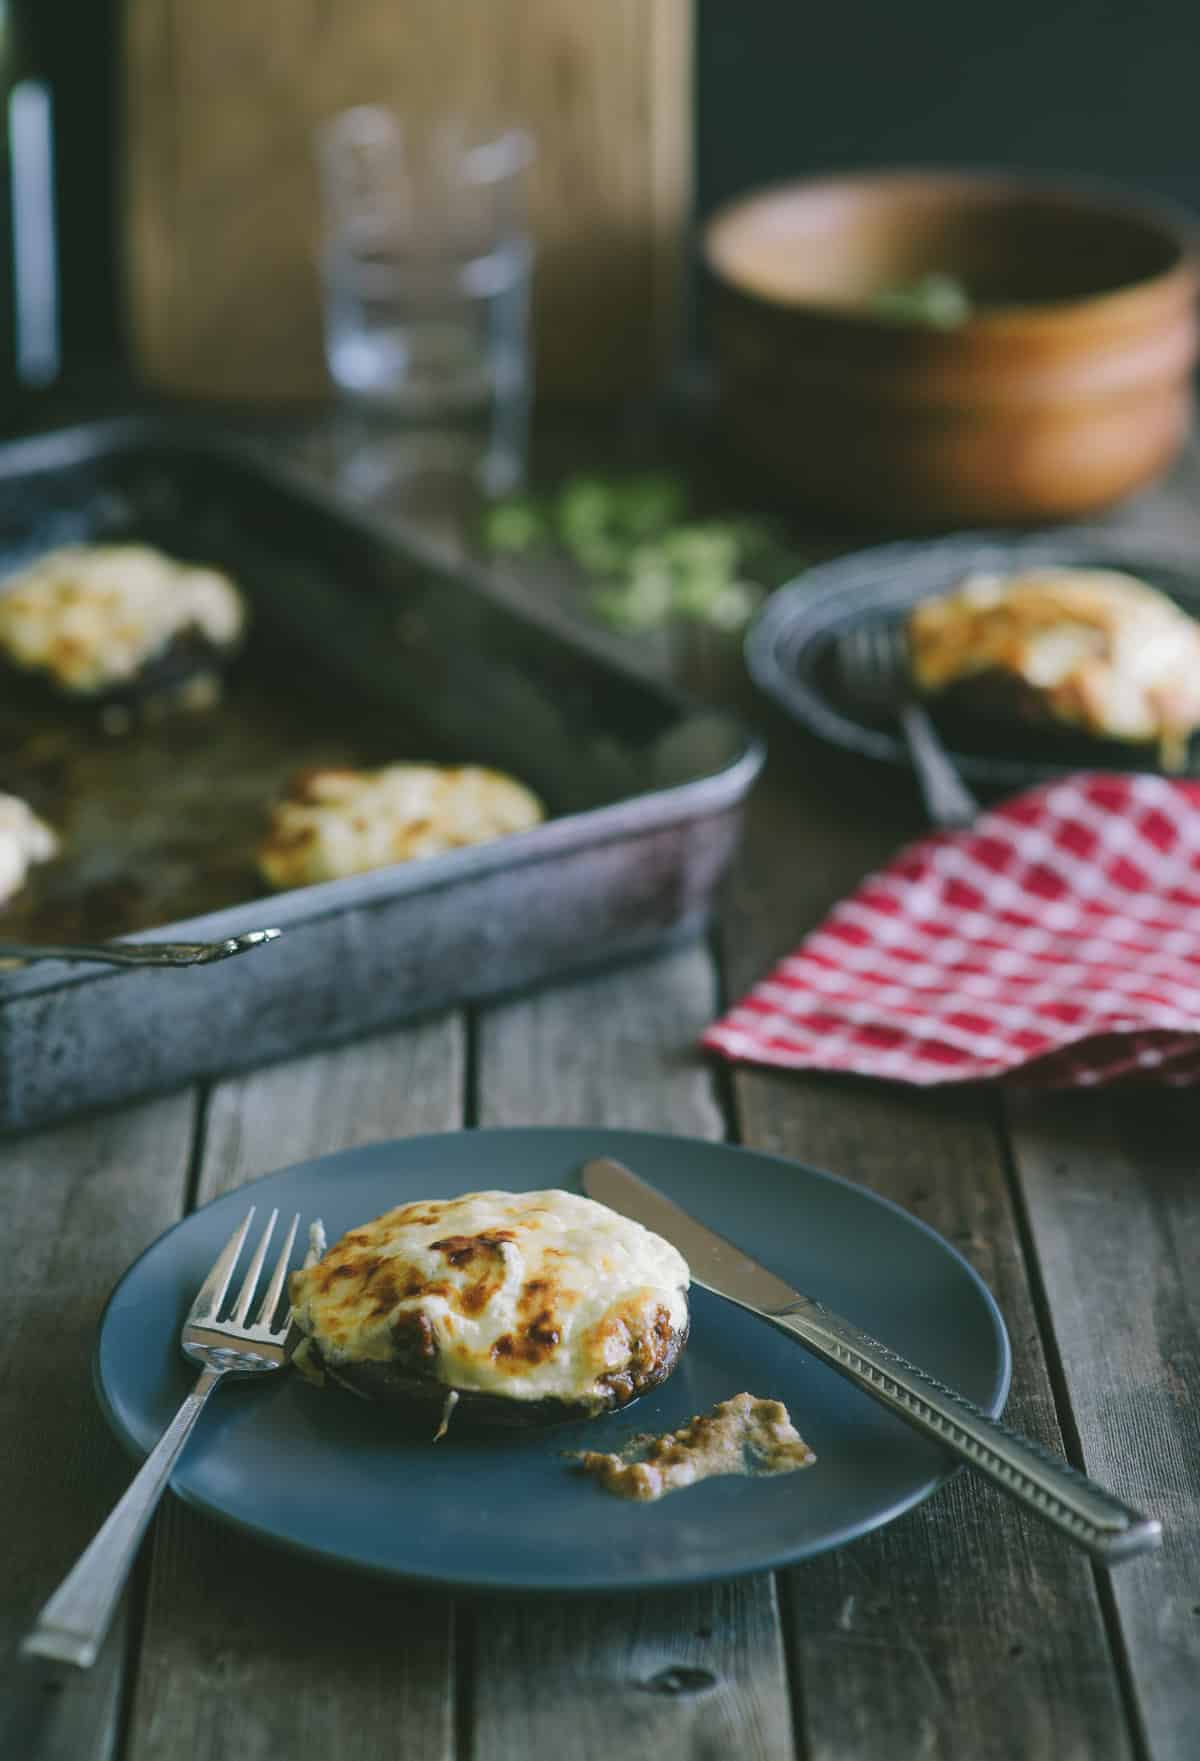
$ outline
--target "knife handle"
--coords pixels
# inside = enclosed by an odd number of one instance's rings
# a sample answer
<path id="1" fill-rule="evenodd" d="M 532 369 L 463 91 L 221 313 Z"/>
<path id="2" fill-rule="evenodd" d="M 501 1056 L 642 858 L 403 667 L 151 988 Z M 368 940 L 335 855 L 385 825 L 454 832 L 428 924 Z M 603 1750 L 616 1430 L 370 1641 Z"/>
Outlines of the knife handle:
<path id="1" fill-rule="evenodd" d="M 1130 1508 L 1039 1445 L 1018 1435 L 908 1360 L 811 1299 L 804 1298 L 779 1311 L 758 1311 L 772 1324 L 802 1341 L 819 1358 L 922 1433 L 928 1435 L 1106 1565 L 1161 1545 L 1161 1523 Z"/>

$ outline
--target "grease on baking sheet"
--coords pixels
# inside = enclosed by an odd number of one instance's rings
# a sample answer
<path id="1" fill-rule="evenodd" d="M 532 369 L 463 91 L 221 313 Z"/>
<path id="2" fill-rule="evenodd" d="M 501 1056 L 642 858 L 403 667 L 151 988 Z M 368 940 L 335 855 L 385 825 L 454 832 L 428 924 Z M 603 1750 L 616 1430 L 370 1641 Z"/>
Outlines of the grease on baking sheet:
<path id="1" fill-rule="evenodd" d="M 643 1435 L 633 1439 L 621 1453 L 584 1452 L 577 1458 L 582 1471 L 594 1477 L 606 1491 L 630 1499 L 648 1502 L 716 1475 L 768 1476 L 789 1473 L 813 1464 L 817 1457 L 796 1431 L 784 1404 L 742 1392 L 713 1407 L 708 1413 L 695 1417 L 678 1430 L 662 1436 Z"/>

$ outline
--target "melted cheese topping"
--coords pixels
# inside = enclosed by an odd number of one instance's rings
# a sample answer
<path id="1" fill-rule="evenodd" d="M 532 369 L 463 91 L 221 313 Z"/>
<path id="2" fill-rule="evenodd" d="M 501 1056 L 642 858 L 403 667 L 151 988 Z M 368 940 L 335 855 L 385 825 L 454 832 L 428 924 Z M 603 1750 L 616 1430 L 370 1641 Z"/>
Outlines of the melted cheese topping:
<path id="1" fill-rule="evenodd" d="M 35 815 L 25 802 L 11 795 L 0 794 L 0 905 L 4 904 L 20 891 L 32 866 L 50 859 L 57 853 L 58 841 L 53 831 Z"/>
<path id="2" fill-rule="evenodd" d="M 613 1494 L 638 1501 L 651 1501 L 711 1477 L 730 1474 L 756 1477 L 793 1472 L 813 1464 L 817 1457 L 797 1431 L 784 1404 L 741 1392 L 667 1435 L 635 1437 L 621 1454 L 587 1451 L 579 1457 L 580 1468 Z"/>
<path id="3" fill-rule="evenodd" d="M 541 804 L 529 790 L 503 773 L 479 767 L 444 767 L 425 764 L 395 764 L 375 772 L 335 769 L 311 771 L 296 779 L 287 798 L 273 809 L 268 837 L 258 853 L 259 868 L 270 885 L 283 889 L 313 884 L 445 852 L 529 828 L 545 818 Z"/>
<path id="4" fill-rule="evenodd" d="M 1036 692 L 1053 717 L 1098 736 L 1133 742 L 1158 742 L 1166 764 L 1179 763 L 1188 734 L 1200 724 L 1200 626 L 1164 595 L 1140 580 L 1114 571 L 1044 567 L 1009 576 L 970 576 L 953 595 L 919 604 L 909 619 L 908 638 L 914 677 L 922 690 L 933 694 L 974 675 L 995 670 L 1014 676 Z"/>
<path id="5" fill-rule="evenodd" d="M 0 584 L 0 654 L 18 668 L 47 673 L 61 689 L 92 695 L 131 680 L 177 638 L 194 632 L 219 650 L 233 646 L 246 622 L 243 599 L 229 580 L 214 570 L 180 564 L 148 546 L 130 545 L 72 545 L 50 552 L 31 567 Z"/>
<path id="6" fill-rule="evenodd" d="M 424 1373 L 449 1387 L 528 1401 L 552 1399 L 604 1406 L 614 1379 L 663 1358 L 669 1338 L 686 1329 L 688 1268 L 681 1255 L 660 1237 L 594 1201 L 558 1189 L 517 1194 L 493 1191 L 404 1205 L 345 1235 L 315 1265 L 293 1274 L 290 1287 L 295 1320 L 334 1370 L 339 1363 L 424 1360 Z"/>

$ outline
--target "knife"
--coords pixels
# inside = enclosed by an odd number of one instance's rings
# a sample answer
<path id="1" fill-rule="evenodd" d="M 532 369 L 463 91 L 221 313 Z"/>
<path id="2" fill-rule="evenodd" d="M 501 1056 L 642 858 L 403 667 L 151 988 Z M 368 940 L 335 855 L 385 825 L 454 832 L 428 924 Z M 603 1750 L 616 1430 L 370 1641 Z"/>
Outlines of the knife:
<path id="1" fill-rule="evenodd" d="M 738 1247 L 705 1226 L 614 1159 L 589 1160 L 581 1172 L 584 1189 L 591 1198 L 632 1219 L 669 1241 L 687 1259 L 693 1283 L 753 1314 L 805 1345 L 814 1355 L 923 1434 L 929 1436 L 1107 1566 L 1161 1545 L 1161 1523 L 1132 1509 L 1041 1446 L 1017 1434 L 929 1374 L 765 1268 Z"/>

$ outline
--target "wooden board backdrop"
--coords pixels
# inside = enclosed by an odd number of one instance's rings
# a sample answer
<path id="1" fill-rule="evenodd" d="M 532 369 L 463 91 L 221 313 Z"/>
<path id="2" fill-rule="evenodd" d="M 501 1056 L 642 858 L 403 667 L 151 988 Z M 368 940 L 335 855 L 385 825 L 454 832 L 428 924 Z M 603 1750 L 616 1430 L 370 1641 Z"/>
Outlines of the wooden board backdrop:
<path id="1" fill-rule="evenodd" d="M 592 399 L 640 390 L 670 363 L 675 339 L 683 235 L 691 206 L 691 0 L 298 0 L 125 0 L 125 212 L 127 313 L 135 359 L 149 382 L 180 393 L 239 398 L 309 397 L 325 389 L 316 277 L 317 185 L 311 147 L 315 125 L 351 104 L 386 102 L 407 118 L 512 118 L 531 128 L 540 149 L 531 192 L 537 249 L 535 328 L 539 388 L 553 397 Z"/>

